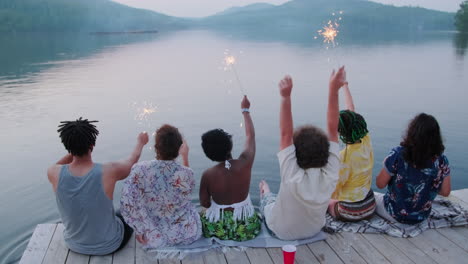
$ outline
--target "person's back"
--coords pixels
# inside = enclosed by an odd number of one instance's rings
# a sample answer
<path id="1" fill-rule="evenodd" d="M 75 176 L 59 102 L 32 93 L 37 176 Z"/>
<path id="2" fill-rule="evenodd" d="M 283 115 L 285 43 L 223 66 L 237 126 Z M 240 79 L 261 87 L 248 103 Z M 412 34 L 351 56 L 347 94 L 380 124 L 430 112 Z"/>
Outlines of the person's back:
<path id="1" fill-rule="evenodd" d="M 340 155 L 341 166 L 340 173 L 340 178 L 334 193 L 333 193 L 332 198 L 340 201 L 351 202 L 357 202 L 363 200 L 371 189 L 372 177 L 372 173 L 374 158 L 370 135 L 368 134 L 360 140 L 362 141 L 351 145 L 347 145 L 345 149 L 341 150 Z"/>
<path id="2" fill-rule="evenodd" d="M 116 217 L 112 202 L 105 194 L 102 184 L 102 166 L 99 164 L 94 164 L 93 168 L 86 174 L 82 176 L 76 176 L 71 173 L 68 165 L 62 166 L 58 182 L 56 193 L 56 201 L 62 221 L 65 227 L 64 234 L 64 238 L 67 245 L 72 251 L 90 255 L 102 255 L 110 253 L 116 250 L 120 245 L 123 239 L 124 231 L 123 223 Z"/>
<path id="3" fill-rule="evenodd" d="M 64 225 L 64 238 L 67 245 L 71 250 L 81 254 L 98 255 L 104 255 L 112 253 L 122 248 L 129 240 L 133 231 L 123 220 L 120 215 L 115 215 L 112 201 L 116 182 L 127 177 L 133 164 L 138 161 L 143 147 L 148 141 L 148 136 L 145 132 L 139 134 L 135 148 L 129 158 L 118 162 L 111 162 L 100 165 L 93 162 L 91 154 L 95 146 L 98 130 L 92 123 L 97 122 L 80 119 L 73 121 L 64 121 L 59 127 L 60 138 L 68 154 L 48 169 L 47 174 L 56 196 L 57 205 Z"/>
<path id="4" fill-rule="evenodd" d="M 338 103 L 338 90 L 344 85 L 345 77 L 344 66 L 337 73 L 333 72 L 330 81 L 328 111 L 327 117 L 328 135 L 318 128 L 313 126 L 303 126 L 294 130 L 291 106 L 291 93 L 293 86 L 291 77 L 286 76 L 279 84 L 281 98 L 280 115 L 280 151 L 277 155 L 279 160 L 281 181 L 280 188 L 278 195 L 272 194 L 265 180 L 260 183 L 261 203 L 260 209 L 263 213 L 267 227 L 278 237 L 285 240 L 292 240 L 308 238 L 320 232 L 325 223 L 325 217 L 329 202 L 336 185 L 340 163 L 339 159 L 338 130 L 338 118 L 339 114 Z"/>
<path id="5" fill-rule="evenodd" d="M 403 140 L 398 147 L 393 148 L 388 156 L 384 159 L 384 166 L 377 178 L 377 187 L 382 188 L 388 186 L 387 194 L 377 196 L 377 213 L 382 217 L 390 221 L 396 221 L 407 224 L 414 224 L 422 222 L 429 217 L 432 207 L 432 202 L 438 194 L 445 196 L 450 195 L 451 187 L 451 182 L 450 170 L 448 160 L 443 153 L 445 149 L 442 138 L 439 125 L 437 121 L 433 116 L 422 113 L 416 116 L 410 123 Z"/>
<path id="6" fill-rule="evenodd" d="M 201 224 L 200 217 L 191 198 L 195 185 L 194 172 L 189 167 L 188 153 L 189 149 L 182 136 L 177 128 L 167 124 L 162 126 L 156 131 L 155 142 L 156 160 L 142 161 L 134 165 L 129 176 L 124 183 L 121 199 L 121 211 L 125 221 L 136 231 L 136 239 L 147 249 L 151 249 L 190 244 L 201 237 Z M 179 155 L 183 158 L 183 165 L 176 160 Z"/>
<path id="7" fill-rule="evenodd" d="M 206 170 L 203 174 L 200 186 L 200 203 L 206 210 L 202 215 L 203 232 L 205 237 L 217 237 L 224 240 L 230 240 L 243 241 L 253 239 L 260 233 L 261 225 L 260 217 L 256 214 L 249 195 L 249 191 L 251 176 L 251 170 L 253 165 L 255 154 L 255 133 L 249 109 L 250 103 L 245 95 L 241 107 L 245 122 L 246 139 L 245 148 L 238 159 L 233 159 L 231 154 L 232 148 L 232 144 L 231 135 L 220 129 L 216 129 L 206 132 L 202 137 L 202 148 L 209 159 L 220 163 Z"/>

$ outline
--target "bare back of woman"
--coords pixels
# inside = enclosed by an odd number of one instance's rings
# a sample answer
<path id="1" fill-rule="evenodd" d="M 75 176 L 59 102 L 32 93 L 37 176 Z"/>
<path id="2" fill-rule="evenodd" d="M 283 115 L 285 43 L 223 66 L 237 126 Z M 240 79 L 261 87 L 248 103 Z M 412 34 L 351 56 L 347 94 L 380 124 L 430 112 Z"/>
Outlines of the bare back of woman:
<path id="1" fill-rule="evenodd" d="M 219 163 L 203 173 L 200 186 L 200 202 L 203 207 L 208 209 L 202 214 L 202 220 L 205 238 L 215 236 L 221 239 L 241 241 L 252 239 L 258 235 L 261 227 L 260 222 L 260 218 L 256 215 L 249 195 L 249 191 L 251 176 L 251 171 L 253 164 L 256 150 L 255 141 L 255 132 L 249 109 L 250 103 L 246 96 L 245 96 L 241 104 L 242 113 L 244 117 L 246 137 L 245 147 L 238 159 L 233 159 L 231 154 L 232 148 L 232 137 L 228 133 L 221 129 L 210 130 L 202 136 L 202 146 L 204 151 L 208 158 Z M 240 227 L 244 227 L 233 230 L 233 226 Z"/>

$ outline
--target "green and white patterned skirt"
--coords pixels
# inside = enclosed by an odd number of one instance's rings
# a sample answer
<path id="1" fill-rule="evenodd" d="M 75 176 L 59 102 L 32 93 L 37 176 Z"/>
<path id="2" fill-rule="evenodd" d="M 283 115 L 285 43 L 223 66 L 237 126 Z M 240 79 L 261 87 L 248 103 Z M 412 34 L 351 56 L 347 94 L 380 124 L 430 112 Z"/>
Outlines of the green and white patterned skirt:
<path id="1" fill-rule="evenodd" d="M 245 241 L 253 239 L 260 233 L 261 229 L 261 217 L 256 213 L 251 217 L 244 220 L 234 220 L 233 216 L 233 212 L 229 211 L 224 211 L 222 216 L 220 220 L 216 222 L 209 222 L 204 213 L 201 213 L 201 217 L 202 227 L 204 237 L 215 237 L 224 240 Z"/>

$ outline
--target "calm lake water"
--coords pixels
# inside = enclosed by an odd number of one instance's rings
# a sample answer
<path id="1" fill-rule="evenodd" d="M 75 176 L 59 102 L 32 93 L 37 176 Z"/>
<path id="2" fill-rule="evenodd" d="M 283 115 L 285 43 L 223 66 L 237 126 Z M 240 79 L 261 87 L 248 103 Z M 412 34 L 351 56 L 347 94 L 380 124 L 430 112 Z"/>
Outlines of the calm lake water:
<path id="1" fill-rule="evenodd" d="M 232 71 L 222 69 L 225 50 L 237 57 L 236 69 L 252 103 L 251 110 L 257 137 L 257 153 L 251 187 L 253 202 L 258 205 L 258 181 L 266 178 L 274 191 L 278 191 L 279 181 L 277 158 L 279 97 L 277 83 L 286 74 L 291 74 L 294 80 L 293 107 L 295 125 L 310 123 L 325 127 L 327 83 L 332 68 L 345 63 L 357 111 L 365 116 L 371 132 L 375 154 L 375 175 L 381 168 L 381 162 L 390 149 L 398 144 L 409 120 L 416 114 L 423 111 L 435 115 L 441 125 L 452 170 L 453 189 L 468 188 L 467 138 L 468 110 L 466 103 L 468 83 L 468 61 L 451 33 L 436 33 L 398 40 L 346 41 L 336 48 L 327 50 L 318 42 L 308 41 L 264 40 L 246 37 L 236 37 L 208 31 L 183 31 L 174 33 L 144 36 L 40 35 L 14 35 L 0 36 L 0 167 L 2 171 L 0 178 L 1 223 L 0 228 L 0 263 L 13 263 L 18 261 L 35 226 L 40 223 L 59 221 L 54 195 L 46 176 L 46 168 L 66 153 L 56 132 L 59 121 L 76 119 L 81 116 L 100 121 L 97 125 L 100 132 L 94 152 L 95 162 L 105 162 L 127 157 L 135 144 L 137 133 L 144 130 L 152 132 L 162 124 L 169 123 L 180 128 L 190 145 L 190 162 L 198 180 L 203 170 L 213 164 L 204 156 L 200 144 L 200 135 L 209 129 L 221 127 L 234 134 L 235 156 L 240 153 L 244 138 L 240 108 L 241 94 Z M 143 152 L 141 160 L 154 159 L 153 138 Z M 155 112 L 143 117 L 138 115 L 143 107 L 155 108 Z M 114 203 L 118 206 L 121 184 L 115 193 Z M 198 201 L 198 188 L 193 194 L 193 199 Z"/>

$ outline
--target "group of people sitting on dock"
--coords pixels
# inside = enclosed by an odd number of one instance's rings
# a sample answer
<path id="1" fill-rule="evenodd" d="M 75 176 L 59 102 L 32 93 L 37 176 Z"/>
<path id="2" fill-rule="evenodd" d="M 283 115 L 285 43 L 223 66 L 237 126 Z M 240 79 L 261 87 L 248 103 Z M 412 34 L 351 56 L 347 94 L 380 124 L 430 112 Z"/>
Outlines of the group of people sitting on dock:
<path id="1" fill-rule="evenodd" d="M 271 235 L 283 240 L 294 240 L 312 237 L 324 227 L 327 213 L 340 221 L 358 221 L 368 219 L 376 213 L 389 221 L 410 224 L 420 223 L 429 217 L 433 200 L 439 194 L 445 196 L 450 194 L 450 171 L 438 123 L 434 117 L 423 113 L 416 116 L 410 123 L 401 143 L 390 151 L 376 180 L 377 188 L 388 188 L 385 194 L 373 193 L 371 187 L 374 158 L 371 140 L 365 119 L 356 112 L 346 77 L 346 72 L 344 66 L 330 76 L 327 118 L 327 133 L 315 126 L 307 125 L 294 129 L 293 124 L 291 96 L 293 85 L 291 77 L 287 76 L 279 83 L 280 104 L 280 150 L 278 154 L 280 182 L 279 194 L 273 194 L 265 181 L 260 182 L 260 212 L 255 211 L 249 192 L 256 150 L 255 130 L 250 113 L 250 103 L 246 95 L 241 101 L 241 111 L 245 124 L 246 141 L 244 149 L 237 159 L 232 156 L 232 136 L 222 129 L 211 130 L 202 135 L 201 144 L 205 155 L 218 164 L 204 171 L 200 183 L 199 200 L 203 208 L 200 212 L 192 201 L 192 193 L 196 185 L 194 173 L 189 166 L 189 149 L 178 128 L 165 124 L 157 130 L 155 136 L 156 159 L 138 162 L 143 148 L 150 141 L 147 133 L 139 133 L 135 147 L 129 158 L 119 161 L 100 164 L 93 162 L 92 152 L 99 133 L 92 121 L 85 119 L 62 122 L 58 130 L 62 142 L 69 154 L 48 169 L 48 177 L 55 192 L 57 204 L 64 227 L 64 240 L 72 251 L 89 255 L 104 255 L 117 251 L 127 243 L 134 231 L 137 240 L 147 248 L 158 248 L 190 244 L 204 236 L 227 240 L 244 241 L 253 239 L 260 233 L 263 221 Z M 125 179 L 120 202 L 120 211 L 114 212 L 113 201 L 116 182 Z M 347 110 L 339 111 L 339 89 L 344 89 Z M 345 145 L 340 152 L 339 139 Z M 176 160 L 181 155 L 182 164 Z"/>

